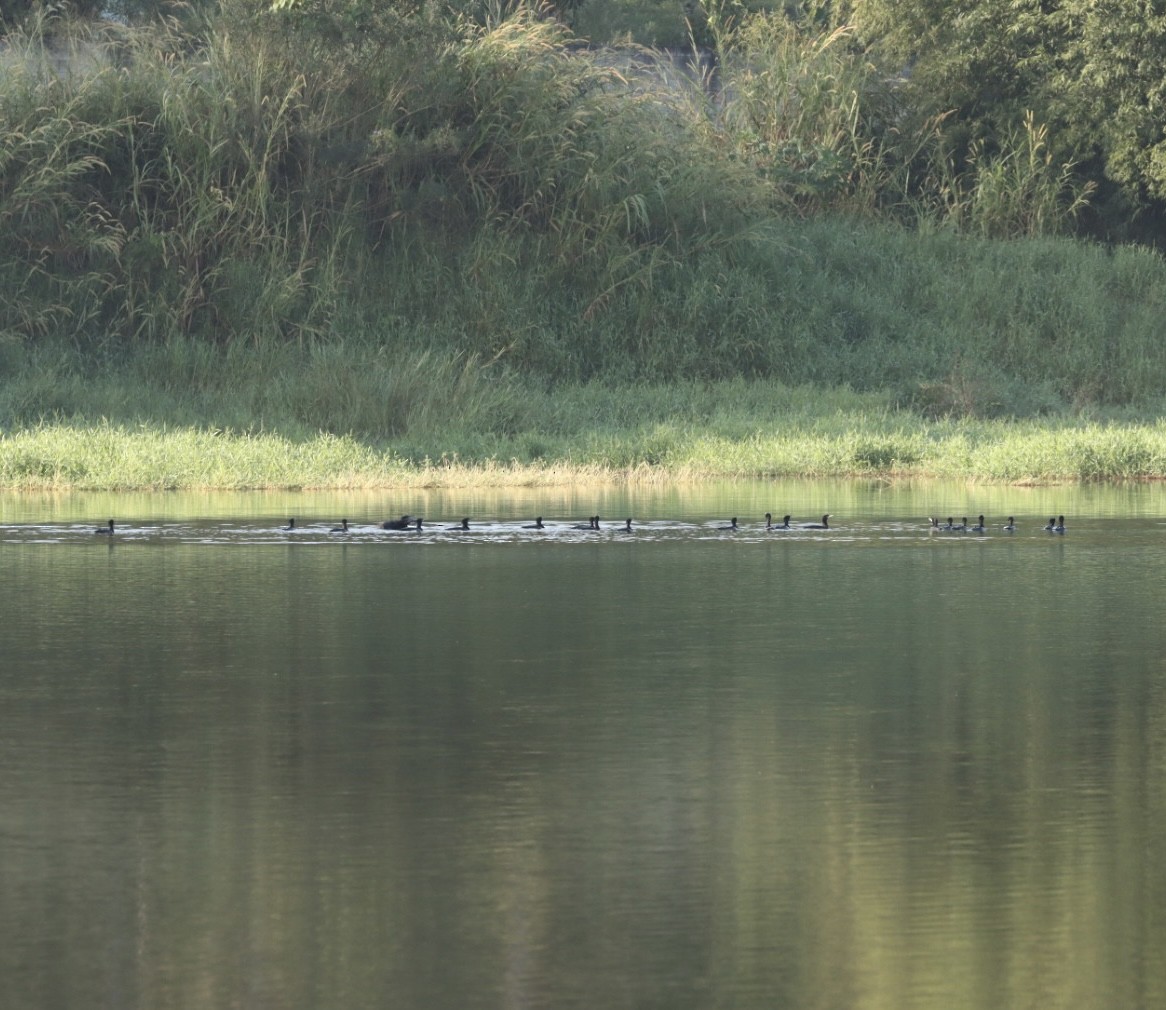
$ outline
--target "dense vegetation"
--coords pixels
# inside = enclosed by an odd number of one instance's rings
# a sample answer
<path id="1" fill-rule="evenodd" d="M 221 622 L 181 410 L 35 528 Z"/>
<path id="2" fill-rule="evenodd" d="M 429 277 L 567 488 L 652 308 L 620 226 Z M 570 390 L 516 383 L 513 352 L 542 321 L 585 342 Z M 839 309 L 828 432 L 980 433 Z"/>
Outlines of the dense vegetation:
<path id="1" fill-rule="evenodd" d="M 982 94 L 952 112 L 935 82 L 964 86 L 990 70 L 908 48 L 898 21 L 880 28 L 877 3 L 850 26 L 829 10 L 753 14 L 707 7 L 692 26 L 716 47 L 713 80 L 647 51 L 578 46 L 562 23 L 531 12 L 311 0 L 272 6 L 229 0 L 211 16 L 130 26 L 41 17 L 8 34 L 0 78 L 0 426 L 97 421 L 352 434 L 416 459 L 455 451 L 470 459 L 505 454 L 532 461 L 582 452 L 557 433 L 699 424 L 702 383 L 779 403 L 792 389 L 846 387 L 915 418 L 1065 415 L 1128 419 L 1156 411 L 1166 383 L 1166 359 L 1159 346 L 1166 268 L 1156 251 L 1073 238 L 1080 227 L 1125 233 L 1154 212 L 1156 155 L 1133 158 L 1119 111 L 1091 97 L 1102 133 L 1072 117 L 1066 88 L 1058 111 L 1014 80 L 993 106 Z M 646 444 L 623 451 L 629 465 L 663 458 Z M 974 19 L 967 30 L 982 40 L 1007 27 Z"/>

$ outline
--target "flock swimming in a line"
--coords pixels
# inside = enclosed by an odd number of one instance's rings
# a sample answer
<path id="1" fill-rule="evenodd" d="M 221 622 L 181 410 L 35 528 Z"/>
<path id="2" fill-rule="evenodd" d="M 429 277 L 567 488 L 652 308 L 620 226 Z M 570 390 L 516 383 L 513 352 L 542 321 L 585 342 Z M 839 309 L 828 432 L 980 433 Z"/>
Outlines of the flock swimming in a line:
<path id="1" fill-rule="evenodd" d="M 954 523 L 952 517 L 948 517 L 945 523 L 941 523 L 936 517 L 929 517 L 932 532 L 961 532 L 984 533 L 988 528 L 985 524 L 985 517 L 980 515 L 975 525 L 969 525 L 967 517 L 963 517 L 959 523 Z M 1062 534 L 1066 532 L 1064 515 L 1050 517 L 1047 523 L 1043 528 L 1044 532 Z M 1009 516 L 1007 523 L 999 528 L 1004 532 L 1013 532 L 1017 529 L 1014 517 Z"/>
<path id="2" fill-rule="evenodd" d="M 471 532 L 471 518 L 465 517 L 452 525 L 426 524 L 425 518 L 404 514 L 400 518 L 386 520 L 371 528 L 393 532 L 419 532 L 440 529 L 458 532 Z M 987 533 L 989 528 L 982 513 L 975 524 L 969 525 L 968 518 L 964 516 L 957 524 L 951 516 L 943 523 L 936 517 L 929 517 L 928 533 Z M 791 515 L 785 515 L 780 522 L 775 522 L 771 513 L 766 513 L 763 529 L 769 533 L 790 530 L 829 530 L 830 513 L 823 514 L 820 522 L 791 523 Z M 582 522 L 560 524 L 558 528 L 573 530 L 598 532 L 603 530 L 600 515 L 595 515 Z M 1065 516 L 1049 517 L 1043 531 L 1061 535 L 1066 532 Z M 517 527 L 523 530 L 545 531 L 555 529 L 554 525 L 545 523 L 540 515 L 533 522 Z M 738 517 L 732 517 L 726 524 L 713 527 L 717 531 L 732 532 L 745 528 L 738 525 Z M 98 535 L 113 536 L 116 532 L 115 521 L 111 517 L 106 525 L 93 530 Z M 633 519 L 629 517 L 616 527 L 606 527 L 609 531 L 633 533 Z M 1018 530 L 1014 516 L 1009 516 L 1005 524 L 992 528 L 1008 534 Z M 346 534 L 350 532 L 349 520 L 345 518 L 328 530 L 332 534 Z M 291 533 L 307 531 L 307 527 L 297 525 L 293 516 L 280 531 Z"/>

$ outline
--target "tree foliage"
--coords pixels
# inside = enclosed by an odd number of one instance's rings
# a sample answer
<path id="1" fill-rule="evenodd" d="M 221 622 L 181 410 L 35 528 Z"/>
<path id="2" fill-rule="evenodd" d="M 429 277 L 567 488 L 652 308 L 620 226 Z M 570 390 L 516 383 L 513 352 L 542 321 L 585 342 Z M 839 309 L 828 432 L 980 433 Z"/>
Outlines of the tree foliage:
<path id="1" fill-rule="evenodd" d="M 1117 197 L 1112 207 L 1160 216 L 1166 199 L 1166 118 L 1161 112 L 1166 95 L 1166 14 L 1161 5 L 1139 0 L 1118 0 L 1102 5 L 1090 0 L 868 0 L 849 11 L 863 40 L 887 68 L 904 74 L 905 105 L 917 118 L 944 114 L 946 141 L 961 155 L 999 143 L 1029 115 L 1048 130 L 1048 148 L 1061 163 L 1070 163 Z M 1121 221 L 1102 222 L 1108 231 L 1121 230 Z"/>
<path id="2" fill-rule="evenodd" d="M 66 0 L 53 4 L 46 4 L 37 0 L 0 0 L 0 36 L 5 28 L 22 24 L 31 17 L 57 16 L 92 17 L 102 12 L 106 6 L 105 0 Z"/>
<path id="3" fill-rule="evenodd" d="M 1166 200 L 1166 56 L 1166 8 L 1140 0 L 1116 0 L 1103 6 L 1076 0 L 1067 6 L 1070 30 L 1063 75 L 1054 85 L 1062 87 L 1068 97 L 1071 130 L 1082 147 L 1092 139 L 1103 153 L 1107 173 L 1115 181 L 1137 195 Z"/>
<path id="4" fill-rule="evenodd" d="M 894 0 L 776 0 L 760 13 L 757 0 L 693 0 L 692 35 L 716 50 L 715 95 L 700 93 L 702 127 L 806 214 L 825 208 L 931 217 L 957 227 L 995 234 L 1047 232 L 1085 225 L 1106 236 L 1150 238 L 1166 216 L 1166 4 L 1137 0 Z M 464 154 L 483 81 L 466 75 L 465 51 L 473 51 L 475 33 L 515 20 L 526 39 L 553 25 L 552 39 L 495 68 L 501 80 L 531 84 L 516 97 L 532 105 L 514 113 L 516 123 L 537 123 L 538 96 L 556 94 L 538 75 L 571 78 L 577 68 L 565 56 L 582 48 L 562 28 L 568 0 L 521 8 L 519 0 L 62 0 L 57 7 L 34 0 L 0 0 L 1 29 L 25 21 L 40 26 L 30 31 L 59 51 L 70 15 L 113 15 L 118 22 L 159 24 L 183 34 L 173 52 L 221 52 L 226 62 L 251 60 L 268 75 L 255 88 L 295 96 L 295 138 L 283 160 L 290 177 L 358 178 L 373 206 L 398 215 L 401 192 L 440 194 L 474 164 Z M 625 46 L 604 66 L 647 66 L 650 58 Z M 582 94 L 618 86 L 607 82 L 580 88 Z M 604 116 L 628 103 L 606 104 Z M 665 105 L 679 98 L 674 82 Z"/>

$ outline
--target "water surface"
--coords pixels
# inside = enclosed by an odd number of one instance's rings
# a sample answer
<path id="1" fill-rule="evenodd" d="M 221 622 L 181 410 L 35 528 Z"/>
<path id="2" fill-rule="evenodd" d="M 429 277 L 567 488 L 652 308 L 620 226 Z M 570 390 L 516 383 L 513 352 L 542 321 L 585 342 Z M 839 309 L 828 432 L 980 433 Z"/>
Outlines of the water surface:
<path id="1" fill-rule="evenodd" d="M 1166 999 L 1166 636 L 1166 504 L 1158 487 L 1025 489 L 758 482 L 636 491 L 420 494 L 393 501 L 365 495 L 0 497 L 0 908 L 0 1006 L 57 1008 L 690 1007 L 1155 1007 Z M 925 516 L 985 512 L 994 528 L 984 535 L 928 533 Z M 833 531 L 764 532 L 765 510 L 807 521 L 831 511 Z M 594 512 L 638 518 L 633 535 L 568 528 Z M 422 535 L 383 533 L 373 522 L 408 511 L 435 518 Z M 1054 514 L 1067 514 L 1065 536 L 1040 530 Z M 521 530 L 538 513 L 554 519 L 550 532 Z M 120 524 L 113 539 L 91 532 L 111 514 Z M 341 516 L 355 524 L 347 537 L 328 532 Z M 440 528 L 471 514 L 470 534 Z M 1009 512 L 1021 523 L 1014 535 L 998 530 Z M 737 514 L 741 531 L 716 529 Z"/>

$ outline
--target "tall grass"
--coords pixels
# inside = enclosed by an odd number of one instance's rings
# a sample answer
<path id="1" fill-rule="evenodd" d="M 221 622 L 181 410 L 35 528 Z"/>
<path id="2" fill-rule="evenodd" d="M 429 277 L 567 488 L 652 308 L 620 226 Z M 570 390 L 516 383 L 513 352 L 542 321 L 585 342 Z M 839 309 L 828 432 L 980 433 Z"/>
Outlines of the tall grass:
<path id="1" fill-rule="evenodd" d="M 634 89 L 591 54 L 569 52 L 562 28 L 521 9 L 495 25 L 403 23 L 390 12 L 370 26 L 331 21 L 338 36 L 274 11 L 222 19 L 205 38 L 192 40 L 164 32 L 87 34 L 94 65 L 85 73 L 4 73 L 0 78 L 5 135 L 0 214 L 10 227 L 0 257 L 10 287 L 29 296 L 14 302 L 5 322 L 19 332 L 63 330 L 158 341 L 176 333 L 221 341 L 302 340 L 319 335 L 369 269 L 404 252 L 417 234 L 483 249 L 490 258 L 515 239 L 534 243 L 549 285 L 585 290 L 594 313 L 625 285 L 649 286 L 659 265 L 732 237 L 770 204 L 762 182 L 723 153 L 663 90 Z M 33 36 L 13 41 L 32 58 L 42 41 Z"/>
<path id="2" fill-rule="evenodd" d="M 523 486 L 604 482 L 650 482 L 718 477 L 812 477 L 943 478 L 1032 485 L 1071 481 L 1166 479 L 1166 427 L 1161 423 L 1067 423 L 1063 418 L 1019 421 L 922 420 L 912 413 L 894 409 L 883 397 L 739 381 L 707 385 L 621 388 L 574 387 L 553 398 L 528 389 L 523 425 L 507 435 L 465 431 L 454 422 L 426 437 L 377 443 L 325 433 L 243 432 L 196 426 L 94 422 L 47 423 L 0 435 L 0 488 L 106 489 Z"/>
<path id="3" fill-rule="evenodd" d="M 107 30 L 87 37 L 84 64 L 47 65 L 34 35 L 0 73 L 0 349 L 7 366 L 0 387 L 0 424 L 19 425 L 73 419 L 358 436 L 417 460 L 438 450 L 437 433 L 479 460 L 501 451 L 546 458 L 575 444 L 550 437 L 556 414 L 534 405 L 585 382 L 635 398 L 657 385 L 756 380 L 760 389 L 811 385 L 873 392 L 927 420 L 1156 410 L 1166 383 L 1166 359 L 1158 339 L 1166 271 L 1159 256 L 1039 237 L 1003 242 L 985 236 L 1050 232 L 1074 206 L 1038 123 L 1028 121 L 1013 150 L 981 154 L 976 180 L 948 173 L 944 200 L 922 204 L 909 229 L 898 214 L 936 155 L 926 128 L 905 136 L 893 83 L 863 56 L 844 29 L 819 31 L 771 14 L 748 18 L 722 36 L 719 87 L 708 89 L 635 49 L 616 55 L 574 48 L 561 26 L 523 10 L 485 24 L 386 6 L 353 23 L 318 5 L 277 11 L 235 0 L 203 36 Z M 647 457 L 665 459 L 667 438 L 652 434 Z M 864 459 L 900 459 L 875 443 Z"/>
<path id="4" fill-rule="evenodd" d="M 938 136 L 928 147 L 932 158 L 925 177 L 918 181 L 917 212 L 960 230 L 995 238 L 1038 237 L 1067 232 L 1075 218 L 1087 207 L 1095 185 L 1075 182 L 1072 163 L 1056 163 L 1049 148 L 1048 126 L 1037 123 L 1031 111 L 1025 113 L 1020 124 L 1005 132 L 990 149 L 982 138 L 971 143 L 963 171 L 956 167 L 954 158 Z"/>
<path id="5" fill-rule="evenodd" d="M 38 336 L 91 326 L 100 319 L 102 303 L 115 283 L 114 268 L 125 230 L 107 205 L 96 199 L 86 180 L 106 170 L 100 153 L 109 139 L 127 124 L 114 114 L 92 122 L 85 115 L 101 72 L 66 77 L 40 41 L 9 37 L 0 64 L 0 278 L 0 336 Z"/>
<path id="6" fill-rule="evenodd" d="M 1166 308 L 1166 264 L 1154 252 L 1104 249 L 1060 238 L 1007 243 L 818 218 L 787 227 L 779 240 L 733 249 L 717 248 L 659 267 L 651 287 L 628 285 L 612 294 L 601 314 L 591 310 L 590 291 L 548 286 L 556 272 L 533 239 L 494 243 L 494 258 L 479 239 L 456 254 L 417 237 L 407 257 L 387 259 L 381 272 L 363 275 L 368 290 L 335 319 L 324 336 L 289 345 L 281 342 L 209 341 L 180 336 L 136 345 L 81 344 L 62 338 L 0 344 L 0 425 L 18 425 L 69 416 L 161 419 L 234 428 L 288 427 L 384 438 L 424 436 L 454 416 L 486 435 L 515 430 L 525 416 L 526 388 L 551 390 L 583 382 L 616 385 L 721 381 L 738 377 L 879 392 L 926 418 L 983 417 L 1149 415 L 1161 409 L 1166 370 L 1159 325 Z"/>
<path id="7" fill-rule="evenodd" d="M 755 14 L 718 36 L 726 98 L 723 115 L 726 131 L 748 160 L 767 176 L 792 205 L 806 212 L 834 209 L 869 213 L 892 188 L 890 152 L 880 125 L 895 121 L 896 115 L 893 84 L 851 47 L 850 33 L 846 26 L 808 30 L 782 13 Z"/>
<path id="8" fill-rule="evenodd" d="M 430 262 L 392 261 L 380 286 L 384 309 L 367 321 L 369 333 L 385 332 L 409 355 L 422 346 L 442 346 L 550 383 L 598 379 L 606 381 L 678 381 L 749 376 L 887 392 L 929 416 L 1012 416 L 1129 406 L 1155 410 L 1166 382 L 1166 362 L 1157 321 L 1166 306 L 1166 262 L 1147 250 L 1112 250 L 1056 238 L 1005 243 L 959 236 L 944 229 L 919 231 L 820 217 L 785 225 L 779 234 L 729 247 L 712 248 L 657 268 L 651 287 L 628 286 L 612 294 L 602 313 L 589 312 L 587 293 L 540 283 L 550 272 L 533 242 L 507 243 L 510 258 L 489 260 L 468 249 L 436 278 L 442 297 L 433 300 L 424 290 Z"/>
<path id="9" fill-rule="evenodd" d="M 82 35 L 90 65 L 84 74 L 42 62 L 39 38 L 8 38 L 19 54 L 2 76 L 4 129 L 0 149 L 0 277 L 16 297 L 6 300 L 5 327 L 25 335 L 67 332 L 84 336 L 114 334 L 120 340 L 159 339 L 174 333 L 195 333 L 211 338 L 312 332 L 321 302 L 335 296 L 334 274 L 320 268 L 320 256 L 333 251 L 341 232 L 319 236 L 315 212 L 275 197 L 273 182 L 289 144 L 289 126 L 302 99 L 298 86 L 265 81 L 263 53 L 228 60 L 223 48 L 206 50 L 204 59 L 175 59 L 180 40 L 164 35 L 119 37 L 114 26 Z M 247 66 L 247 81 L 229 79 L 226 72 Z"/>
<path id="10" fill-rule="evenodd" d="M 720 119 L 726 140 L 771 183 L 786 205 L 802 213 L 843 212 L 942 225 L 964 232 L 1000 238 L 1037 237 L 1067 232 L 1092 195 L 1093 185 L 1074 182 L 1073 164 L 1054 160 L 1047 126 L 1028 113 L 991 145 L 977 140 L 959 160 L 954 156 L 944 117 L 921 117 L 905 104 L 902 69 L 877 65 L 860 45 L 852 28 L 834 16 L 797 18 L 784 11 L 733 17 L 731 5 L 708 0 L 702 5 L 720 57 Z"/>

